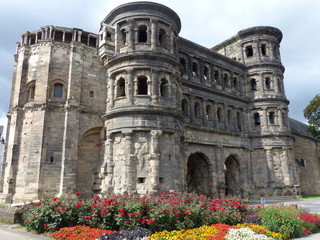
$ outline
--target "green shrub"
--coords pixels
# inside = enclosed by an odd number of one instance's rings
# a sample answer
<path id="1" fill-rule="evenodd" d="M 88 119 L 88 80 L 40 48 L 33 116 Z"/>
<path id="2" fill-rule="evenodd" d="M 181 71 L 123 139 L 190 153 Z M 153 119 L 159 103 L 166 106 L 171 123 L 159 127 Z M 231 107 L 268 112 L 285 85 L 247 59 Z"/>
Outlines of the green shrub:
<path id="1" fill-rule="evenodd" d="M 300 236 L 304 235 L 303 230 L 303 221 L 299 217 L 299 212 L 296 208 L 292 206 L 276 205 L 270 205 L 260 209 L 259 213 L 261 218 L 262 225 L 266 227 L 269 230 L 274 232 L 281 233 L 286 238 L 300 237 Z"/>

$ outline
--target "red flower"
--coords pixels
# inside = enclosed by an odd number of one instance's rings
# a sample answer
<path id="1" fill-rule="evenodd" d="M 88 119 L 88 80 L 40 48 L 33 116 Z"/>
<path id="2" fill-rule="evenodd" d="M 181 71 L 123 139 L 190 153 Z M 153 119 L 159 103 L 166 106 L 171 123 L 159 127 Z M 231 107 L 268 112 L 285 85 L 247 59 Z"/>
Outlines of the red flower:
<path id="1" fill-rule="evenodd" d="M 81 194 L 78 192 L 76 192 L 75 195 L 79 196 Z"/>
<path id="2" fill-rule="evenodd" d="M 130 225 L 130 221 L 128 220 L 124 222 L 128 225 L 129 223 Z"/>
<path id="3" fill-rule="evenodd" d="M 47 228 L 47 224 L 43 224 L 43 228 Z"/>
<path id="4" fill-rule="evenodd" d="M 163 191 L 158 192 L 161 194 L 163 194 Z"/>
<path id="5" fill-rule="evenodd" d="M 61 210 L 62 211 L 66 210 L 66 207 L 65 206 L 61 207 L 60 211 Z"/>
<path id="6" fill-rule="evenodd" d="M 54 201 L 55 201 L 58 199 L 56 198 L 51 199 Z"/>
<path id="7" fill-rule="evenodd" d="M 130 217 L 135 217 L 135 215 L 136 214 L 132 213 L 131 212 Z"/>
<path id="8" fill-rule="evenodd" d="M 142 221 L 142 224 L 146 224 L 147 222 L 146 218 L 145 220 L 144 218 Z"/>
<path id="9" fill-rule="evenodd" d="M 173 214 L 177 217 L 181 216 L 177 213 Z"/>
<path id="10" fill-rule="evenodd" d="M 76 207 L 80 208 L 82 206 L 79 202 L 76 206 Z"/>
<path id="11" fill-rule="evenodd" d="M 140 222 L 141 220 L 141 218 L 136 219 L 137 222 Z"/>
<path id="12" fill-rule="evenodd" d="M 54 213 L 58 213 L 60 210 L 61 209 L 55 209 Z"/>
<path id="13" fill-rule="evenodd" d="M 144 212 L 143 211 L 139 211 L 139 214 L 142 215 L 143 215 Z"/>
<path id="14" fill-rule="evenodd" d="M 185 212 L 185 215 L 188 215 L 189 213 L 190 212 Z"/>
<path id="15" fill-rule="evenodd" d="M 27 218 L 27 220 L 25 220 L 25 223 L 29 223 L 30 222 Z"/>
<path id="16" fill-rule="evenodd" d="M 41 202 L 37 202 L 36 205 L 39 206 L 41 205 Z"/>
<path id="17" fill-rule="evenodd" d="M 125 215 L 124 211 L 123 213 L 122 211 L 120 214 L 121 217 L 124 217 Z"/>
<path id="18" fill-rule="evenodd" d="M 150 221 L 149 219 L 150 224 L 153 224 L 155 221 L 151 219 Z"/>

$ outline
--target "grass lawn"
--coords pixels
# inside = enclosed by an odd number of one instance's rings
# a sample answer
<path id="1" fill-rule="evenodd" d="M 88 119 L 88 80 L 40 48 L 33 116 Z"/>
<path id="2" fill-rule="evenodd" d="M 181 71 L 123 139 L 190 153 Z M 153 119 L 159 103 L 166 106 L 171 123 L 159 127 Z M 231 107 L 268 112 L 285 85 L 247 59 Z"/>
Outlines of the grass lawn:
<path id="1" fill-rule="evenodd" d="M 309 199 L 316 198 L 320 198 L 320 194 L 302 194 L 301 197 L 302 195 L 302 199 Z"/>

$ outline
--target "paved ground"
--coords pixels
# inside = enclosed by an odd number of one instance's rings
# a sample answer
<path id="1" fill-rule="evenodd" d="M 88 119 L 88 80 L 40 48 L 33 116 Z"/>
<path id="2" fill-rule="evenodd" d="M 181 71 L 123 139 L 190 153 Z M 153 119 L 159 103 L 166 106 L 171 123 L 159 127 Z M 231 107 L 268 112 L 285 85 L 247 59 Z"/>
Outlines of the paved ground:
<path id="1" fill-rule="evenodd" d="M 4 224 L 0 223 L 0 240 L 48 240 L 53 239 L 47 237 L 34 234 L 27 232 L 21 228 L 17 228 L 17 225 L 12 225 Z M 320 215 L 320 198 L 316 198 L 318 199 L 296 200 L 292 201 L 275 201 L 277 202 L 277 203 L 282 202 L 285 204 L 297 204 L 299 207 L 303 207 L 308 209 L 313 213 L 319 213 Z M 306 237 L 295 239 L 296 240 L 320 240 L 320 233 L 316 233 Z M 276 202 L 274 201 L 266 199 L 266 204 L 270 204 L 274 202 Z"/>

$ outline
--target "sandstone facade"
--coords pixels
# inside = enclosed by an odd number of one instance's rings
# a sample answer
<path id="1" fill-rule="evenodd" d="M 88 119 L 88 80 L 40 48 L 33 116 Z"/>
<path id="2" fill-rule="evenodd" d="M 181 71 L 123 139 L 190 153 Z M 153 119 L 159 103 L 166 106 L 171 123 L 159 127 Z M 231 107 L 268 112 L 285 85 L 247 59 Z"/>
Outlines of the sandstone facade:
<path id="1" fill-rule="evenodd" d="M 90 33 L 80 29 L 46 26 L 36 31 L 23 33 L 21 42 L 17 46 L 10 107 L 2 191 L 8 194 L 14 194 L 14 202 L 36 199 L 46 194 L 60 194 L 78 191 L 87 196 L 95 193 L 135 191 L 141 193 L 151 193 L 161 190 L 182 190 L 203 192 L 211 196 L 231 193 L 246 197 L 263 196 L 296 196 L 300 194 L 299 181 L 294 154 L 294 138 L 289 127 L 288 106 L 283 81 L 284 68 L 281 62 L 279 49 L 282 36 L 281 30 L 271 27 L 255 27 L 243 30 L 228 40 L 210 49 L 201 46 L 179 36 L 181 25 L 179 16 L 172 10 L 160 4 L 148 2 L 138 2 L 121 5 L 108 14 L 101 24 L 99 34 Z"/>

